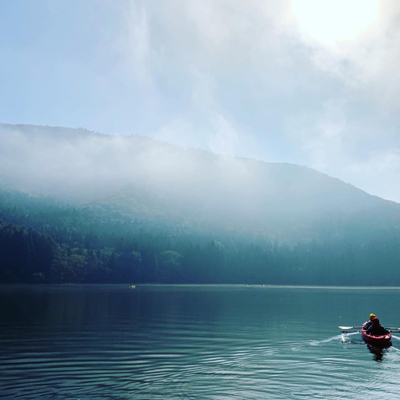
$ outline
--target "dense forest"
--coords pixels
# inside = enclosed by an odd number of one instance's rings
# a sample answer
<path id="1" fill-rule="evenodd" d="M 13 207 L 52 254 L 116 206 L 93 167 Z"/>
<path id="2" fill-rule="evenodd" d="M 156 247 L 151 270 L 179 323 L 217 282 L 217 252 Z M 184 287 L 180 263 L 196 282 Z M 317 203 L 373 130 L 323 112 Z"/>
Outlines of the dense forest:
<path id="1" fill-rule="evenodd" d="M 2 190 L 0 194 L 0 283 L 237 283 L 260 284 L 345 285 L 400 285 L 400 231 L 395 228 L 369 230 L 368 235 L 342 237 L 316 240 L 310 239 L 289 244 L 260 233 L 252 233 L 237 229 L 216 229 L 198 224 L 189 224 L 169 217 L 153 219 L 131 215 L 126 210 L 103 204 L 94 204 L 83 206 L 73 206 L 54 199 L 36 197 L 14 191 Z"/>

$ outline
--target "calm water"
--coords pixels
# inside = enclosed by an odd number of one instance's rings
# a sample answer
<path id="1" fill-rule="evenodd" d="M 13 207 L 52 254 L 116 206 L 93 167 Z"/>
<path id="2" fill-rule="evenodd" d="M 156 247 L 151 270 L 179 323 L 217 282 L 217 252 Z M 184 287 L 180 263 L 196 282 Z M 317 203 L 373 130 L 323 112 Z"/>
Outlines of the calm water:
<path id="1" fill-rule="evenodd" d="M 0 397 L 12 399 L 302 399 L 400 399 L 400 339 L 394 338 L 392 347 L 381 355 L 373 355 L 357 334 L 341 337 L 337 325 L 359 325 L 374 311 L 386 326 L 400 326 L 400 290 L 320 289 L 231 286 L 139 286 L 133 289 L 126 286 L 1 286 L 0 294 Z"/>

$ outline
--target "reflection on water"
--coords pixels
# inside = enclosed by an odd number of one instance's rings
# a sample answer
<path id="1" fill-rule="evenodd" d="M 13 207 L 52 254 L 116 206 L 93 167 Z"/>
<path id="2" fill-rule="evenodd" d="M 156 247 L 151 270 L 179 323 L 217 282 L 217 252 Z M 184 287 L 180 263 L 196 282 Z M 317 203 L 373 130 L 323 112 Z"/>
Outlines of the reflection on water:
<path id="1" fill-rule="evenodd" d="M 9 286 L 0 288 L 0 397 L 12 399 L 175 399 L 180 398 L 235 399 L 332 399 L 399 398 L 400 355 L 398 347 L 398 338 L 394 336 L 394 345 L 378 355 L 364 344 L 359 334 L 339 334 L 337 325 L 358 324 L 373 310 L 386 325 L 398 325 L 396 306 L 400 291 L 374 291 L 230 286 L 81 286 Z"/>
<path id="2" fill-rule="evenodd" d="M 374 356 L 374 360 L 379 362 L 383 360 L 383 356 L 387 350 L 391 347 L 391 344 L 381 347 L 374 346 L 370 344 L 366 343 L 366 345 L 368 349 Z"/>

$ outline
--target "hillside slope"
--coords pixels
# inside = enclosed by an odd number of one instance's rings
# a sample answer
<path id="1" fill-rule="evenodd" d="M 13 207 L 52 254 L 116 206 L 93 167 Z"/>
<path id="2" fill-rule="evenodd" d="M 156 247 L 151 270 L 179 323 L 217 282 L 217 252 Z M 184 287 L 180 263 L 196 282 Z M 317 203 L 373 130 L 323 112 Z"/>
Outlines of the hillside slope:
<path id="1" fill-rule="evenodd" d="M 0 131 L 0 283 L 15 282 L 61 283 L 70 282 L 218 283 L 312 284 L 333 285 L 400 285 L 400 205 L 368 194 L 350 185 L 306 167 L 288 164 L 277 164 L 219 155 L 200 150 L 183 148 L 140 136 L 116 137 L 75 129 L 28 126 L 2 125 Z"/>
<path id="2" fill-rule="evenodd" d="M 146 137 L 134 136 L 110 136 L 77 129 L 0 124 L 0 184 L 17 190 L 58 197 L 75 204 L 86 205 L 107 204 L 123 209 L 132 215 L 153 219 L 164 218 L 179 219 L 190 224 L 202 224 L 212 227 L 250 231 L 260 231 L 278 239 L 292 243 L 309 238 L 325 238 L 364 235 L 369 231 L 400 225 L 400 205 L 372 196 L 353 186 L 309 168 L 290 164 L 267 163 L 255 160 L 218 155 L 206 151 L 175 146 Z"/>

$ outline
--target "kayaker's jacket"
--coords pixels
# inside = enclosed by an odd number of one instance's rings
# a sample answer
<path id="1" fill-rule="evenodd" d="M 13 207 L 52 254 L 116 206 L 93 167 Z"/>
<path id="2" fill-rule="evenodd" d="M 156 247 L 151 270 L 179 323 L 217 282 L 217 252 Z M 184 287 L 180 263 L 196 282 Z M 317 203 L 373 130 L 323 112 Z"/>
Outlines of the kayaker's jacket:
<path id="1" fill-rule="evenodd" d="M 371 326 L 367 329 L 367 333 L 370 335 L 377 336 L 381 336 L 386 334 L 390 332 L 381 325 L 377 325 L 371 324 Z"/>

